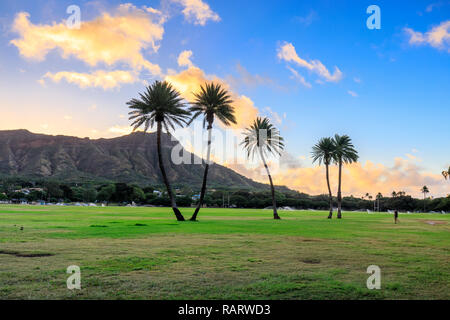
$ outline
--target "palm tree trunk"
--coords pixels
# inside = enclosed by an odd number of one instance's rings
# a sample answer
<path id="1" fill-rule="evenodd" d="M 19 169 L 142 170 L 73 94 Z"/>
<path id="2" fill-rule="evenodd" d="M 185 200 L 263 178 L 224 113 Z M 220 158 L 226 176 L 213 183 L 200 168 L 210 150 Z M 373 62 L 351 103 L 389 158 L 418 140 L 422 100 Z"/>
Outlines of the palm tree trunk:
<path id="1" fill-rule="evenodd" d="M 326 177 L 329 194 L 329 202 L 330 206 L 328 219 L 332 219 L 333 209 L 333 204 L 332 193 L 330 185 L 329 176 L 329 166 L 330 165 L 326 164 Z"/>
<path id="2" fill-rule="evenodd" d="M 277 208 L 275 195 L 275 191 L 271 175 L 263 153 L 261 149 L 262 148 L 259 148 L 260 154 L 262 160 L 270 181 L 272 198 L 273 210 L 274 219 L 279 220 L 281 219 L 277 212 Z"/>
<path id="3" fill-rule="evenodd" d="M 342 161 L 340 161 L 339 164 L 339 169 L 338 192 L 337 196 L 338 204 L 338 211 L 337 218 L 340 219 L 342 218 L 341 208 L 342 206 L 342 198 L 341 189 L 342 171 Z"/>
<path id="4" fill-rule="evenodd" d="M 426 193 L 425 192 L 423 193 L 424 197 L 423 195 L 424 208 L 423 212 L 425 213 L 425 195 Z"/>
<path id="5" fill-rule="evenodd" d="M 176 217 L 178 221 L 185 221 L 185 220 L 179 209 L 177 207 L 175 198 L 173 195 L 166 173 L 162 157 L 161 144 L 161 138 L 162 126 L 161 122 L 157 122 L 157 146 L 159 165 L 164 183 L 166 187 L 171 203 L 172 208 Z"/>
<path id="6" fill-rule="evenodd" d="M 212 123 L 209 123 L 207 128 L 208 132 L 207 156 L 204 174 L 203 179 L 201 192 L 199 202 L 192 217 L 191 217 L 190 221 L 196 221 L 197 215 L 201 208 L 203 204 L 204 197 L 206 193 L 207 177 L 209 168 L 210 158 L 211 149 L 212 131 Z"/>

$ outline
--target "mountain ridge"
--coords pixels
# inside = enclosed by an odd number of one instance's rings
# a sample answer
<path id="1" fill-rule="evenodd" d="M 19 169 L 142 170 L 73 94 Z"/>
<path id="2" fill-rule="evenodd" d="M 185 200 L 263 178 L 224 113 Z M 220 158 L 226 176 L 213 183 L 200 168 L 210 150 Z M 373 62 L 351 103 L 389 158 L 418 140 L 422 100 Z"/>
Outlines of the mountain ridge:
<path id="1" fill-rule="evenodd" d="M 31 132 L 25 129 L 16 130 L 0 130 L 0 175 L 7 177 L 13 176 L 31 179 L 56 179 L 66 182 L 81 182 L 85 180 L 101 180 L 118 182 L 135 183 L 142 185 L 152 184 L 157 185 L 162 183 L 157 157 L 156 133 L 137 132 L 114 138 L 105 138 L 93 139 L 62 135 L 50 135 Z M 199 187 L 203 176 L 204 164 L 185 164 L 175 165 L 170 159 L 171 149 L 179 143 L 164 132 L 162 136 L 162 149 L 168 175 L 171 182 L 175 185 L 188 185 Z M 266 189 L 269 185 L 262 184 L 245 177 L 226 167 L 214 163 L 210 166 L 209 177 L 209 186 L 216 186 Z M 188 154 L 192 161 L 201 159 L 183 149 Z"/>

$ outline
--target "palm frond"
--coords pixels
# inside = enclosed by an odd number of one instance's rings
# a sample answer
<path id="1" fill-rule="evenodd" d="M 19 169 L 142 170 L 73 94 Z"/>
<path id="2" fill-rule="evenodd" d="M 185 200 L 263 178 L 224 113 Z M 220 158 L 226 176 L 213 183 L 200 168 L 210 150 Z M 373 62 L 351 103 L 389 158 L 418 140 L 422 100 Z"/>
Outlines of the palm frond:
<path id="1" fill-rule="evenodd" d="M 147 87 L 145 93 L 139 93 L 139 98 L 134 98 L 126 103 L 131 110 L 129 113 L 129 120 L 134 120 L 131 125 L 135 131 L 144 124 L 144 131 L 146 132 L 155 125 L 155 122 L 162 122 L 168 133 L 170 132 L 169 129 L 175 130 L 175 124 L 181 127 L 188 122 L 187 120 L 191 113 L 186 107 L 180 94 L 171 84 L 167 82 L 155 81 L 153 84 Z"/>
<path id="2" fill-rule="evenodd" d="M 210 83 L 206 83 L 200 87 L 200 92 L 193 94 L 195 99 L 192 103 L 192 105 L 189 109 L 194 115 L 190 122 L 191 122 L 201 114 L 204 114 L 203 124 L 204 128 L 207 122 L 211 126 L 216 116 L 224 125 L 236 124 L 236 119 L 234 113 L 234 108 L 232 105 L 233 101 L 228 93 L 220 84 Z"/>
<path id="3" fill-rule="evenodd" d="M 268 118 L 262 118 L 258 117 L 249 128 L 246 128 L 244 132 L 244 139 L 240 144 L 243 148 L 247 150 L 247 156 L 253 158 L 255 153 L 262 152 L 264 156 L 269 153 L 270 154 L 281 156 L 281 154 L 284 149 L 284 140 L 280 135 L 278 129 L 273 126 L 270 122 Z"/>

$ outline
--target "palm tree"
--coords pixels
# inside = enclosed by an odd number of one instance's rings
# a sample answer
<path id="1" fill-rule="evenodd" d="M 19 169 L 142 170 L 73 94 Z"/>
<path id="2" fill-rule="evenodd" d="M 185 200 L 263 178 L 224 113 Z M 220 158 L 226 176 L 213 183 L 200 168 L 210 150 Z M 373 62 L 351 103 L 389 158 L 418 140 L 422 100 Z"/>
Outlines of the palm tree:
<path id="1" fill-rule="evenodd" d="M 213 123 L 216 117 L 226 126 L 237 123 L 234 114 L 234 107 L 230 104 L 234 103 L 226 90 L 222 88 L 220 84 L 211 83 L 211 84 L 206 83 L 205 87 L 201 86 L 201 90 L 199 94 L 194 94 L 195 100 L 189 110 L 194 114 L 190 122 L 191 122 L 199 116 L 203 114 L 204 116 L 203 125 L 207 124 L 208 135 L 207 156 L 201 192 L 198 204 L 194 213 L 190 220 L 192 221 L 196 221 L 197 215 L 203 204 L 204 197 L 206 192 L 207 177 L 209 168 L 211 148 L 211 144 Z"/>
<path id="2" fill-rule="evenodd" d="M 442 174 L 446 180 L 450 177 L 450 165 L 448 169 L 449 170 L 444 170 L 442 173 Z"/>
<path id="3" fill-rule="evenodd" d="M 335 163 L 339 165 L 339 173 L 338 192 L 337 196 L 338 204 L 338 219 L 342 218 L 341 208 L 342 206 L 342 195 L 341 191 L 342 177 L 342 170 L 343 164 L 349 164 L 357 161 L 359 157 L 358 154 L 351 141 L 351 138 L 347 135 L 340 136 L 336 134 L 333 140 L 335 147 L 335 154 L 334 159 Z"/>
<path id="4" fill-rule="evenodd" d="M 383 197 L 383 195 L 379 192 L 376 197 L 377 203 L 377 207 L 379 213 L 380 210 L 380 199 L 384 198 Z"/>
<path id="5" fill-rule="evenodd" d="M 170 136 L 170 129 L 174 129 L 175 125 L 182 126 L 187 123 L 187 119 L 191 113 L 185 109 L 179 92 L 174 89 L 168 82 L 155 81 L 152 85 L 146 88 L 146 92 L 139 94 L 141 98 L 130 100 L 127 104 L 132 111 L 129 112 L 129 120 L 134 120 L 131 125 L 135 132 L 139 127 L 144 126 L 144 132 L 153 127 L 156 122 L 157 132 L 157 148 L 159 165 L 164 183 L 171 201 L 171 206 L 178 221 L 184 221 L 184 218 L 177 206 L 165 169 L 162 157 L 161 144 L 161 135 L 163 127 Z"/>
<path id="6" fill-rule="evenodd" d="M 328 219 L 332 219 L 333 207 L 332 191 L 331 191 L 329 175 L 329 165 L 334 161 L 335 151 L 335 146 L 332 138 L 322 138 L 313 148 L 312 155 L 314 164 L 318 160 L 319 165 L 324 164 L 326 169 L 326 178 L 329 195 L 329 212 Z"/>
<path id="7" fill-rule="evenodd" d="M 391 195 L 392 195 L 393 199 L 394 198 L 398 195 L 397 194 L 394 190 Z"/>
<path id="8" fill-rule="evenodd" d="M 422 192 L 424 196 L 423 201 L 424 199 L 424 213 L 425 211 L 425 202 L 426 194 L 430 192 L 427 186 L 423 186 L 421 190 L 421 192 Z"/>
<path id="9" fill-rule="evenodd" d="M 267 154 L 280 155 L 284 147 L 283 139 L 280 135 L 278 130 L 270 123 L 269 119 L 258 117 L 250 127 L 246 129 L 244 133 L 245 137 L 242 143 L 241 143 L 247 151 L 247 157 L 254 156 L 257 152 L 262 160 L 270 181 L 272 197 L 274 219 L 280 219 L 277 211 L 274 186 L 267 163 L 265 158 Z"/>

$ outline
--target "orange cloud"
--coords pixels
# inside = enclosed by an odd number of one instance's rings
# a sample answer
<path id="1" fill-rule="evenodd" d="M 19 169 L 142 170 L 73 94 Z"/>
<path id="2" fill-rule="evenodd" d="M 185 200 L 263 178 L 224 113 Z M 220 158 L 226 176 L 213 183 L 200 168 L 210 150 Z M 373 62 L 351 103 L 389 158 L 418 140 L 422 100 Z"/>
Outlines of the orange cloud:
<path id="1" fill-rule="evenodd" d="M 240 95 L 237 93 L 232 91 L 228 83 L 227 83 L 222 79 L 214 75 L 206 75 L 202 69 L 191 65 L 188 69 L 176 74 L 167 75 L 165 79 L 170 82 L 173 86 L 179 90 L 183 97 L 189 101 L 195 100 L 194 93 L 198 92 L 200 86 L 205 84 L 205 82 L 214 82 L 222 84 L 224 88 L 228 90 L 230 93 L 234 102 L 233 105 L 235 108 L 235 115 L 237 120 L 237 124 L 232 126 L 232 128 L 243 128 L 249 126 L 257 116 L 259 112 L 251 99 L 244 95 Z"/>
<path id="2" fill-rule="evenodd" d="M 91 21 L 82 22 L 80 29 L 68 28 L 65 23 L 43 25 L 30 22 L 28 13 L 24 12 L 17 14 L 13 26 L 13 31 L 19 34 L 20 38 L 15 39 L 10 42 L 17 47 L 22 56 L 39 61 L 43 61 L 49 52 L 58 49 L 63 58 L 74 57 L 84 62 L 90 66 L 96 66 L 101 63 L 109 66 L 119 63 L 125 63 L 137 70 L 145 69 L 156 75 L 161 75 L 160 67 L 145 59 L 142 54 L 142 50 L 151 48 L 155 53 L 159 48 L 157 43 L 163 38 L 164 30 L 163 26 L 164 20 L 158 12 L 150 8 L 139 9 L 130 4 L 119 5 L 113 14 L 104 13 L 99 17 Z"/>
<path id="3" fill-rule="evenodd" d="M 343 182 L 342 189 L 344 194 L 358 196 L 368 193 L 374 196 L 379 192 L 386 196 L 390 195 L 394 191 L 404 191 L 413 196 L 420 197 L 420 188 L 426 184 L 429 188 L 433 196 L 444 196 L 450 192 L 450 186 L 440 175 L 427 172 L 410 160 L 399 158 L 395 158 L 393 167 L 388 167 L 381 164 L 376 164 L 370 161 L 366 161 L 365 164 L 357 163 L 345 166 L 343 173 Z M 274 182 L 278 185 L 284 185 L 295 190 L 311 194 L 326 194 L 327 190 L 324 167 L 298 167 L 296 168 L 281 168 L 277 171 L 275 167 L 273 176 Z M 228 167 L 248 177 L 260 182 L 267 183 L 267 177 L 263 174 L 262 166 L 255 169 L 249 169 L 243 165 L 235 164 L 224 164 Z M 333 193 L 336 194 L 338 177 L 338 169 L 333 165 L 330 169 L 330 177 Z"/>

